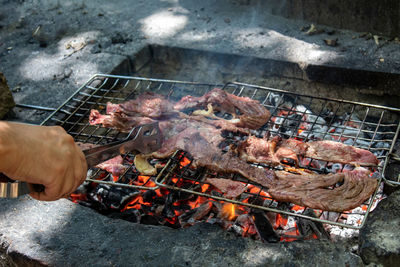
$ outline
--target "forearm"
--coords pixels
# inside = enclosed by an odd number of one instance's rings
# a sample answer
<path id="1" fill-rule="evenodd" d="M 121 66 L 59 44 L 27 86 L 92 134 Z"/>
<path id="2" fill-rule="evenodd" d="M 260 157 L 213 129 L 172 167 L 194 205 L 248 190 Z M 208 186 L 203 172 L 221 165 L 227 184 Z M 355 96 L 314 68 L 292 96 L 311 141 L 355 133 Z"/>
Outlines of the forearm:
<path id="1" fill-rule="evenodd" d="M 18 128 L 19 124 L 10 122 L 0 121 L 0 172 L 4 172 L 6 173 L 10 171 L 15 164 L 15 162 L 18 156 L 18 148 L 16 145 L 16 139 L 18 138 L 17 133 L 15 128 Z"/>

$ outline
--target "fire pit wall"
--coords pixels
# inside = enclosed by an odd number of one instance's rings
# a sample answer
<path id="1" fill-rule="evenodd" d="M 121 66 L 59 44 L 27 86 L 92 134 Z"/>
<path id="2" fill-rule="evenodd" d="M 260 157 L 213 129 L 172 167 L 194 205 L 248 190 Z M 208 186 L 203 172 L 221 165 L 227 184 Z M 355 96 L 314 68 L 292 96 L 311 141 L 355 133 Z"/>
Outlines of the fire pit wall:
<path id="1" fill-rule="evenodd" d="M 300 62 L 280 61 L 276 60 L 195 50 L 182 48 L 153 45 L 146 47 L 129 60 L 123 61 L 112 73 L 120 75 L 122 74 L 165 79 L 213 83 L 240 82 L 282 89 L 314 96 L 335 98 L 394 107 L 400 107 L 400 93 L 397 89 L 400 85 L 400 75 L 396 74 L 366 70 L 338 67 L 319 65 L 307 65 Z"/>
<path id="2" fill-rule="evenodd" d="M 12 205 L 22 205 L 26 213 L 17 215 L 23 219 L 43 209 L 50 211 L 60 208 L 62 214 L 54 214 L 52 219 L 41 218 L 41 223 L 54 232 L 50 238 L 39 233 L 23 240 L 27 246 L 19 246 L 17 241 L 13 245 L 6 239 L 20 240 L 20 235 L 11 230 L 3 235 L 8 238 L 3 240 L 3 246 L 16 262 L 23 263 L 29 262 L 34 265 L 63 265 L 84 259 L 88 256 L 81 253 L 76 257 L 64 249 L 69 246 L 75 247 L 74 241 L 63 241 L 63 236 L 71 232 L 72 225 L 64 215 L 71 214 L 73 221 L 79 223 L 81 231 L 86 231 L 86 249 L 97 251 L 89 257 L 92 263 L 105 256 L 110 264 L 118 264 L 120 259 L 119 255 L 123 255 L 126 259 L 133 260 L 129 255 L 129 242 L 140 242 L 141 238 L 148 239 L 145 246 L 135 246 L 134 250 L 141 256 L 135 260 L 144 264 L 155 263 L 161 258 L 168 258 L 172 265 L 182 264 L 183 260 L 179 251 L 183 250 L 187 256 L 186 263 L 196 262 L 200 264 L 218 262 L 220 266 L 239 266 L 245 264 L 259 264 L 268 262 L 302 264 L 309 262 L 320 262 L 320 258 L 325 258 L 327 264 L 341 263 L 352 266 L 357 266 L 361 264 L 360 258 L 352 253 L 358 253 L 365 263 L 399 263 L 399 245 L 389 241 L 393 239 L 399 240 L 398 231 L 384 218 L 385 210 L 396 205 L 399 199 L 399 194 L 393 194 L 370 215 L 371 224 L 366 223 L 368 230 L 361 231 L 361 236 L 333 241 L 313 240 L 305 242 L 299 241 L 276 245 L 259 243 L 250 239 L 243 239 L 221 229 L 200 224 L 185 229 L 173 230 L 169 228 L 123 223 L 113 217 L 122 218 L 117 216 L 104 217 L 81 206 L 63 201 L 49 205 L 25 200 L 4 202 L 2 213 L 12 214 Z M 391 106 L 398 105 L 399 94 L 390 86 L 399 84 L 399 77 L 389 74 L 355 70 L 338 69 L 319 66 L 305 66 L 291 62 L 285 62 L 177 48 L 157 46 L 149 46 L 115 68 L 113 74 L 126 75 L 223 84 L 227 82 L 237 81 L 287 90 L 317 96 L 353 100 Z M 148 233 L 137 240 L 124 239 L 110 254 L 104 250 L 98 251 L 93 244 L 101 242 L 98 232 L 102 232 L 106 241 L 119 240 L 121 226 L 134 235 L 139 231 Z M 173 244 L 173 256 L 170 250 L 159 249 L 151 240 L 158 240 L 156 236 L 165 236 L 164 244 Z M 213 256 L 207 260 L 205 255 L 214 255 L 213 251 L 221 250 L 222 243 L 224 256 L 219 260 Z M 32 242 L 44 246 L 54 257 L 29 245 Z M 11 221 L 3 223 L 2 229 L 13 229 Z M 400 216 L 397 209 L 393 209 L 393 220 L 397 221 Z M 306 260 L 295 255 L 299 254 L 315 255 Z M 191 257 L 198 251 L 204 256 L 196 260 Z M 93 221 L 101 222 L 103 229 L 93 225 Z M 188 241 L 192 235 L 201 237 L 192 240 L 198 245 Z M 379 237 L 383 230 L 390 238 Z M 39 230 L 32 226 L 24 232 Z M 269 253 L 282 255 L 272 259 Z M 240 247 L 243 253 L 235 252 L 235 247 Z M 123 218 L 134 222 L 134 214 L 129 218 Z M 396 174 L 396 168 L 392 168 L 392 175 Z M 322 252 L 325 256 L 317 254 L 314 250 Z M 62 220 L 68 223 L 59 225 Z M 218 239 L 211 238 L 210 233 Z M 171 238 L 171 243 L 165 238 Z"/>

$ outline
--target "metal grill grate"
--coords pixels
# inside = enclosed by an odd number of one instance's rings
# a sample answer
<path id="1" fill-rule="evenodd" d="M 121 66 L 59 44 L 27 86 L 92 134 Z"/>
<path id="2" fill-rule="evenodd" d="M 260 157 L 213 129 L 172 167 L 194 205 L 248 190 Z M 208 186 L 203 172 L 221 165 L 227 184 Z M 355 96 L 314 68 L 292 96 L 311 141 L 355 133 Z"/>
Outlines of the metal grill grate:
<path id="1" fill-rule="evenodd" d="M 381 163 L 377 168 L 379 179 L 385 179 L 384 174 L 399 132 L 400 126 L 397 119 L 400 114 L 400 110 L 391 108 L 354 102 L 299 94 L 277 89 L 240 83 L 229 83 L 223 86 L 211 84 L 107 75 L 96 75 L 80 88 L 41 124 L 46 125 L 60 125 L 79 142 L 100 144 L 122 139 L 126 135 L 115 130 L 89 125 L 88 118 L 91 109 L 103 110 L 108 102 L 119 103 L 134 98 L 143 91 L 151 91 L 168 96 L 173 100 L 177 100 L 184 95 L 200 96 L 215 87 L 221 87 L 230 93 L 240 96 L 246 96 L 259 101 L 270 110 L 272 116 L 268 123 L 252 134 L 262 137 L 268 134 L 303 140 L 326 139 L 334 140 L 358 147 L 367 149 L 376 154 Z M 99 170 L 92 170 L 92 174 L 88 180 L 101 183 L 145 189 L 154 189 L 161 186 L 176 190 L 180 190 L 224 201 L 288 215 L 292 215 L 331 224 L 357 229 L 362 227 L 371 208 L 378 197 L 376 192 L 364 205 L 350 212 L 345 212 L 339 215 L 335 221 L 323 219 L 323 211 L 317 211 L 318 217 L 309 216 L 304 214 L 305 209 L 298 211 L 293 211 L 271 199 L 263 193 L 268 190 L 257 185 L 251 185 L 252 191 L 248 190 L 236 199 L 228 199 L 221 196 L 205 193 L 198 190 L 198 184 L 204 184 L 204 177 L 214 177 L 218 175 L 202 168 L 194 172 L 190 170 L 190 165 L 182 166 L 181 161 L 185 154 L 178 152 L 172 157 L 163 163 L 164 167 L 157 176 L 147 180 L 156 181 L 156 183 L 138 185 L 136 182 L 139 175 L 132 163 L 133 154 L 124 155 L 125 162 L 131 166 L 118 178 Z M 307 159 L 300 162 L 307 162 L 300 167 L 323 173 L 332 172 L 332 163 Z M 249 186 L 248 180 L 236 175 L 224 177 L 242 182 Z M 181 183 L 192 183 L 193 187 L 180 188 Z M 359 222 L 355 224 L 347 218 L 355 215 Z M 258 201 L 254 202 L 242 202 L 249 196 Z M 388 181 L 395 184 L 400 181 Z"/>

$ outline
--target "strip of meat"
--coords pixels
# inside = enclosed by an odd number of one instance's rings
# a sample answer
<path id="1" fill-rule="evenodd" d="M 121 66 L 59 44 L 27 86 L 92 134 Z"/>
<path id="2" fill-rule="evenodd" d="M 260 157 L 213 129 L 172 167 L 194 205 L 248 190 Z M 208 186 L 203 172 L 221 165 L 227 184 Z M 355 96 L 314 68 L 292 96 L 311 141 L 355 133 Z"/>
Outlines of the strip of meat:
<path id="1" fill-rule="evenodd" d="M 366 169 L 359 167 L 351 171 L 340 173 L 323 175 L 304 173 L 300 174 L 296 174 L 280 171 L 275 172 L 277 179 L 275 186 L 267 191 L 275 200 L 289 202 L 303 206 L 328 211 L 340 212 L 352 209 L 359 206 L 371 196 L 376 189 L 378 184 L 376 179 L 369 177 L 370 172 Z M 328 188 L 338 183 L 342 183 L 341 185 L 333 188 Z"/>
<path id="2" fill-rule="evenodd" d="M 215 131 L 211 131 L 212 128 L 203 128 L 203 130 L 191 127 L 189 127 L 178 134 L 164 141 L 161 149 L 151 154 L 154 158 L 165 158 L 170 156 L 177 150 L 188 151 L 193 158 L 192 167 L 206 167 L 211 170 L 221 173 L 236 173 L 240 174 L 248 179 L 268 188 L 273 184 L 275 176 L 273 171 L 267 170 L 264 168 L 259 168 L 246 163 L 231 152 L 223 154 L 221 150 L 217 146 L 222 139 L 222 137 L 216 138 Z M 211 136 L 214 138 L 209 141 Z"/>
<path id="3" fill-rule="evenodd" d="M 218 189 L 223 193 L 224 193 L 225 197 L 230 198 L 235 198 L 239 196 L 245 191 L 246 191 L 246 187 L 243 183 L 226 179 L 220 178 L 208 178 L 204 181 L 211 184 Z"/>
<path id="4" fill-rule="evenodd" d="M 265 163 L 269 165 L 275 166 L 280 163 L 280 158 L 276 157 L 275 153 L 277 145 L 280 140 L 279 137 L 275 137 L 271 140 L 264 138 L 258 138 L 254 136 L 249 136 L 246 140 L 239 145 L 238 149 L 240 153 L 240 158 L 248 162 L 261 163 Z"/>
<path id="5" fill-rule="evenodd" d="M 284 159 L 291 159 L 298 163 L 298 156 L 299 156 L 332 162 L 334 162 L 364 166 L 375 166 L 378 164 L 378 160 L 374 154 L 367 150 L 358 148 L 341 143 L 327 140 L 304 143 L 294 139 L 280 140 L 277 136 L 270 140 L 250 136 L 246 141 L 242 142 L 239 146 L 240 157 L 248 162 L 267 163 L 265 164 L 275 165 L 279 164 Z"/>
<path id="6" fill-rule="evenodd" d="M 337 162 L 346 164 L 346 163 L 350 164 L 366 166 L 376 166 L 379 162 L 376 156 L 371 152 L 367 150 L 358 148 L 338 142 L 325 140 L 326 141 L 318 141 L 307 143 L 308 145 L 305 155 L 307 157 L 323 160 Z"/>
<path id="7" fill-rule="evenodd" d="M 237 133 L 250 134 L 250 133 L 249 129 L 236 126 L 234 122 L 233 124 L 230 120 L 221 119 L 217 117 L 214 118 L 216 119 L 210 119 L 205 117 L 201 115 L 187 115 L 183 113 L 180 113 L 179 116 L 183 118 L 188 118 L 186 119 L 194 120 L 208 124 L 216 127 L 222 130 L 225 130 L 230 132 Z"/>
<path id="8" fill-rule="evenodd" d="M 114 106 L 114 112 L 120 112 L 125 114 L 129 116 L 136 116 L 139 114 L 146 117 L 157 118 L 163 116 L 167 116 L 177 112 L 173 108 L 173 103 L 171 102 L 163 96 L 152 92 L 145 92 L 133 100 L 128 101 L 118 105 L 118 107 Z"/>
<path id="9" fill-rule="evenodd" d="M 230 113 L 234 118 L 238 118 L 238 120 L 226 120 L 229 122 L 234 124 L 239 127 L 254 129 L 258 129 L 266 123 L 270 117 L 269 111 L 256 100 L 246 97 L 239 97 L 218 88 L 217 87 L 200 97 L 186 96 L 174 105 L 174 110 L 182 110 L 200 107 L 207 107 L 208 104 L 212 104 L 214 110 Z"/>
<path id="10" fill-rule="evenodd" d="M 91 110 L 89 118 L 89 123 L 92 125 L 96 125 L 101 124 L 107 128 L 114 128 L 122 132 L 128 132 L 134 127 L 141 125 L 156 122 L 152 119 L 147 117 L 137 116 L 128 116 L 115 112 L 111 112 L 113 113 L 107 115 L 103 115 L 97 110 Z"/>
<path id="11" fill-rule="evenodd" d="M 96 167 L 107 171 L 108 172 L 112 173 L 113 175 L 118 176 L 122 174 L 127 168 L 127 167 L 122 164 L 123 162 L 123 158 L 119 155 L 99 164 L 94 167 Z"/>

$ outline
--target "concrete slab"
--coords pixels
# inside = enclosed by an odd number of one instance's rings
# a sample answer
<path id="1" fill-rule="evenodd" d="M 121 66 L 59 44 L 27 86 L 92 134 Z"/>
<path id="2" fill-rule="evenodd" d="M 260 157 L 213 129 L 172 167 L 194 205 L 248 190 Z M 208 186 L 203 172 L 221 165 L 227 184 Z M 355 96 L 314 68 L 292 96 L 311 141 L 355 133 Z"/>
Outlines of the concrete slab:
<path id="1" fill-rule="evenodd" d="M 175 230 L 167 227 L 136 224 L 103 216 L 90 209 L 75 204 L 67 200 L 61 200 L 53 202 L 38 202 L 28 197 L 16 199 L 0 199 L 0 213 L 2 217 L 0 224 L 1 233 L 0 238 L 1 250 L 7 252 L 13 260 L 23 266 L 33 262 L 37 266 L 176 266 L 261 266 L 267 264 L 277 265 L 304 266 L 311 262 L 316 266 L 362 266 L 361 258 L 348 251 L 342 244 L 316 240 L 312 241 L 285 243 L 265 244 L 248 239 L 244 239 L 222 230 L 218 225 L 200 224 L 185 229 Z"/>

